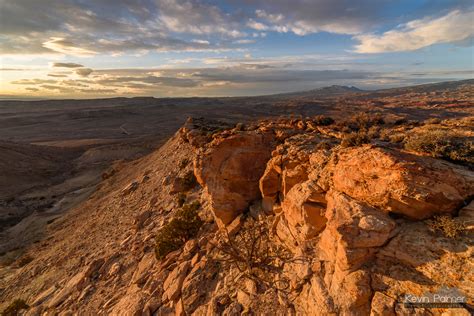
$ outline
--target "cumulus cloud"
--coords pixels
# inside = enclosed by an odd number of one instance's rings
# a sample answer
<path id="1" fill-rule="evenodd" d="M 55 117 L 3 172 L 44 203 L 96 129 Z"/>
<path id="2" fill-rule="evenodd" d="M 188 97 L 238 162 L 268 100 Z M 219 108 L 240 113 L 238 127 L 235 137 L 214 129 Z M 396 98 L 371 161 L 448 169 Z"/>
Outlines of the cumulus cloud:
<path id="1" fill-rule="evenodd" d="M 474 10 L 464 11 L 455 10 L 441 17 L 435 18 L 427 18 L 411 21 L 395 29 L 386 32 L 380 35 L 368 34 L 354 36 L 360 42 L 356 47 L 356 52 L 361 53 L 378 53 L 416 50 L 431 45 L 441 43 L 454 43 L 472 39 L 474 35 Z"/>

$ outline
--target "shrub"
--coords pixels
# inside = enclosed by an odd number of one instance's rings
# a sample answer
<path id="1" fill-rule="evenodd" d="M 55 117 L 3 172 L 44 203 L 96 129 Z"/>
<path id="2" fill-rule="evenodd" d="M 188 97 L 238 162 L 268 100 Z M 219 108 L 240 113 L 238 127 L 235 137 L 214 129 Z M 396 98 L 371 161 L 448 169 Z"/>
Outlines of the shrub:
<path id="1" fill-rule="evenodd" d="M 366 130 L 373 126 L 378 125 L 382 125 L 385 123 L 381 114 L 358 113 L 358 114 L 353 115 L 350 119 L 345 122 L 350 129 L 357 131 L 361 129 L 366 129 Z"/>
<path id="2" fill-rule="evenodd" d="M 186 200 L 186 193 L 182 192 L 180 192 L 177 196 L 177 201 L 176 201 L 179 207 L 182 207 L 184 204 Z"/>
<path id="3" fill-rule="evenodd" d="M 464 223 L 456 221 L 449 216 L 436 216 L 432 219 L 427 221 L 427 224 L 430 230 L 434 232 L 439 231 L 445 236 L 449 238 L 456 238 L 460 236 L 466 228 Z"/>
<path id="4" fill-rule="evenodd" d="M 342 140 L 341 142 L 341 146 L 344 147 L 361 146 L 359 145 L 370 143 L 371 138 L 369 137 L 368 133 L 364 130 L 359 130 L 361 131 L 349 133 L 344 135 Z"/>
<path id="5" fill-rule="evenodd" d="M 188 171 L 182 179 L 181 181 L 182 181 L 184 189 L 184 191 L 188 191 L 195 187 L 197 185 L 197 181 L 193 171 Z"/>
<path id="6" fill-rule="evenodd" d="M 185 205 L 180 209 L 177 212 L 171 221 L 159 230 L 155 239 L 156 243 L 155 252 L 157 259 L 161 260 L 169 253 L 182 247 L 186 241 L 196 236 L 203 223 L 197 212 L 200 207 L 200 203 L 196 201 L 192 203 Z"/>
<path id="7" fill-rule="evenodd" d="M 225 265 L 236 267 L 243 276 L 275 289 L 280 290 L 287 290 L 289 281 L 281 278 L 276 284 L 274 280 L 276 275 L 282 276 L 284 265 L 292 260 L 292 254 L 285 248 L 272 241 L 270 233 L 270 224 L 264 221 L 259 221 L 247 218 L 238 232 L 230 236 L 226 230 L 221 231 L 215 249 L 216 259 Z"/>
<path id="8" fill-rule="evenodd" d="M 380 136 L 380 127 L 376 126 L 373 126 L 369 128 L 367 132 L 367 136 L 369 139 L 373 139 L 381 137 Z"/>
<path id="9" fill-rule="evenodd" d="M 404 141 L 405 137 L 406 136 L 400 133 L 398 134 L 390 135 L 389 137 L 389 141 L 392 143 L 400 143 Z"/>
<path id="10" fill-rule="evenodd" d="M 238 131 L 243 131 L 245 127 L 243 123 L 240 122 L 235 125 L 235 129 Z"/>
<path id="11" fill-rule="evenodd" d="M 183 158 L 185 159 L 182 159 L 179 165 L 180 170 L 181 169 L 184 169 L 189 163 L 189 159 L 187 158 Z"/>
<path id="12" fill-rule="evenodd" d="M 330 150 L 331 148 L 332 147 L 330 142 L 325 140 L 322 141 L 316 145 L 316 149 L 319 150 Z"/>
<path id="13" fill-rule="evenodd" d="M 34 260 L 34 258 L 28 255 L 24 255 L 26 256 L 23 256 L 17 260 L 17 265 L 18 267 L 22 267 L 26 265 Z"/>
<path id="14" fill-rule="evenodd" d="M 399 125 L 403 125 L 409 122 L 408 121 L 406 118 L 400 118 L 396 120 L 394 120 L 396 121 L 392 123 L 397 126 Z"/>
<path id="15" fill-rule="evenodd" d="M 313 123 L 320 126 L 327 126 L 332 124 L 336 121 L 330 117 L 328 117 L 323 115 L 319 115 L 315 117 L 314 116 Z"/>
<path id="16" fill-rule="evenodd" d="M 433 157 L 446 159 L 451 161 L 472 164 L 474 163 L 474 147 L 473 142 L 466 137 L 460 136 L 450 131 L 442 130 L 430 130 L 425 132 L 413 135 L 407 139 L 404 145 L 405 149 L 429 154 Z"/>
<path id="17" fill-rule="evenodd" d="M 28 309 L 29 307 L 27 303 L 22 299 L 16 299 L 5 309 L 2 311 L 1 315 L 4 316 L 15 316 L 19 315 L 19 312 L 24 309 Z"/>
<path id="18" fill-rule="evenodd" d="M 424 124 L 439 124 L 441 123 L 441 119 L 437 118 L 431 118 L 426 120 L 425 119 Z"/>

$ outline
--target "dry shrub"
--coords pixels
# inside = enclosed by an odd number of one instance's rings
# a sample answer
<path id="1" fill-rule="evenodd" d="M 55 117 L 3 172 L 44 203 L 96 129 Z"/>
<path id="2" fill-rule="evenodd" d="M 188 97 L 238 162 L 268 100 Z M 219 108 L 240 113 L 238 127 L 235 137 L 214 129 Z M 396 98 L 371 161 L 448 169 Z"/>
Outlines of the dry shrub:
<path id="1" fill-rule="evenodd" d="M 185 168 L 190 162 L 188 158 L 185 158 L 181 160 L 179 164 L 179 169 L 181 169 L 181 170 Z"/>
<path id="2" fill-rule="evenodd" d="M 430 230 L 434 232 L 439 231 L 445 236 L 449 238 L 457 238 L 463 233 L 466 228 L 465 224 L 463 222 L 459 222 L 455 220 L 449 216 L 435 216 L 434 218 L 427 221 L 427 224 Z"/>
<path id="3" fill-rule="evenodd" d="M 405 135 L 400 133 L 392 135 L 389 136 L 389 141 L 392 143 L 402 143 L 405 139 Z"/>
<path id="4" fill-rule="evenodd" d="M 424 124 L 439 124 L 441 123 L 441 119 L 437 118 L 431 118 L 426 120 L 425 119 Z"/>
<path id="5" fill-rule="evenodd" d="M 200 207 L 200 203 L 196 201 L 192 203 L 185 205 L 179 210 L 177 212 L 171 221 L 159 230 L 155 239 L 156 243 L 155 248 L 155 252 L 157 259 L 161 259 L 171 252 L 179 249 L 190 239 L 196 236 L 203 223 L 198 214 L 198 210 Z"/>
<path id="6" fill-rule="evenodd" d="M 220 261 L 225 265 L 237 268 L 242 275 L 259 283 L 278 290 L 284 290 L 288 288 L 288 281 L 284 279 L 280 278 L 285 264 L 291 260 L 292 256 L 287 249 L 271 240 L 269 223 L 248 218 L 243 224 L 239 231 L 234 235 L 229 235 L 226 230 L 220 232 L 218 244 L 215 245 L 216 255 L 216 259 Z"/>
<path id="7" fill-rule="evenodd" d="M 187 195 L 186 197 L 186 193 L 182 192 L 178 193 L 178 194 L 176 198 L 176 201 L 179 207 L 182 207 L 186 201 Z"/>
<path id="8" fill-rule="evenodd" d="M 382 115 L 378 113 L 374 114 L 366 113 L 359 113 L 354 115 L 348 119 L 338 124 L 341 128 L 346 127 L 353 131 L 367 130 L 373 126 L 377 126 L 385 124 L 384 120 Z"/>
<path id="9" fill-rule="evenodd" d="M 26 256 L 23 256 L 17 260 L 17 265 L 18 267 L 22 267 L 26 265 L 34 260 L 34 258 L 28 255 L 24 255 Z"/>
<path id="10" fill-rule="evenodd" d="M 342 147 L 346 147 L 359 146 L 365 144 L 370 143 L 371 139 L 369 135 L 366 130 L 358 130 L 360 131 L 349 133 L 344 135 L 342 139 L 341 144 Z"/>
<path id="11" fill-rule="evenodd" d="M 322 115 L 317 115 L 319 116 L 315 116 L 312 120 L 313 123 L 318 126 L 327 126 L 332 124 L 336 121 L 330 117 L 329 117 Z"/>
<path id="12" fill-rule="evenodd" d="M 19 315 L 22 310 L 30 308 L 29 307 L 25 300 L 21 299 L 16 299 L 7 307 L 1 312 L 1 316 L 15 316 Z"/>
<path id="13" fill-rule="evenodd" d="M 450 131 L 444 130 L 429 130 L 409 137 L 404 144 L 405 149 L 429 154 L 433 157 L 446 159 L 454 162 L 458 162 L 470 164 L 474 164 L 474 145 L 471 139 L 462 136 Z"/>
<path id="14" fill-rule="evenodd" d="M 188 171 L 183 178 L 180 178 L 180 181 L 182 181 L 184 191 L 188 191 L 195 187 L 197 184 L 197 180 L 195 176 L 193 171 Z"/>

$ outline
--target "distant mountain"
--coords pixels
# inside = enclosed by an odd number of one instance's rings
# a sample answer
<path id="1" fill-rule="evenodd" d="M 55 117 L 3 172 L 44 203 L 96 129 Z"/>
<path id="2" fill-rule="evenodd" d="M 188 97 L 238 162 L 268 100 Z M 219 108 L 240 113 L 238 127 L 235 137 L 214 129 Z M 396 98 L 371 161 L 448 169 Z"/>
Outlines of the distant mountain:
<path id="1" fill-rule="evenodd" d="M 354 86 L 332 85 L 331 86 L 323 87 L 305 91 L 300 91 L 287 93 L 277 94 L 273 95 L 276 97 L 298 97 L 321 96 L 333 96 L 341 94 L 367 92 L 364 90 L 362 90 Z"/>
<path id="2" fill-rule="evenodd" d="M 321 93 L 336 94 L 340 93 L 357 92 L 363 92 L 365 91 L 353 86 L 331 85 L 333 86 L 329 86 L 310 90 L 307 92 L 314 93 Z"/>

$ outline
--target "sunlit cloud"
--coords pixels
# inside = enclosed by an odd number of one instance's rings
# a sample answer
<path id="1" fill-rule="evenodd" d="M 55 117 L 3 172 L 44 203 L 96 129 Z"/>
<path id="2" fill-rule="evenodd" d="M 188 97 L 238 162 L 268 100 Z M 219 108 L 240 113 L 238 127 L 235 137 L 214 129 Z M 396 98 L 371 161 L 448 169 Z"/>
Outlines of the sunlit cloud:
<path id="1" fill-rule="evenodd" d="M 360 53 L 376 53 L 406 51 L 416 50 L 431 45 L 441 43 L 455 43 L 470 39 L 474 36 L 474 10 L 463 12 L 456 10 L 438 18 L 428 18 L 412 21 L 402 25 L 396 29 L 391 30 L 386 32 L 381 35 L 375 35 L 371 34 L 359 35 L 355 37 L 360 43 L 356 47 L 356 51 Z"/>
<path id="2" fill-rule="evenodd" d="M 53 37 L 47 41 L 43 43 L 43 47 L 44 47 L 56 52 L 74 56 L 91 56 L 97 54 L 97 52 L 79 47 L 72 42 L 64 38 L 58 37 Z"/>

